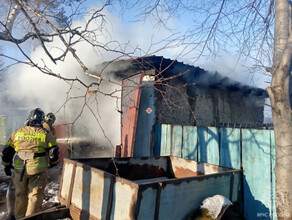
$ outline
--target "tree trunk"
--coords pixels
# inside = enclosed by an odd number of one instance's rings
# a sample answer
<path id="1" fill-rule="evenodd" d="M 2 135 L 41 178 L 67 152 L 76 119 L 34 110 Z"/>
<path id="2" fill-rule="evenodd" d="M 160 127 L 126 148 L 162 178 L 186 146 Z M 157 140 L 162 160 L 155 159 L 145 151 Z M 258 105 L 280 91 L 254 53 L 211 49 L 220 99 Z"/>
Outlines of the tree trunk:
<path id="1" fill-rule="evenodd" d="M 292 169 L 292 127 L 291 106 L 289 94 L 290 89 L 289 87 L 289 83 L 291 79 L 291 62 L 292 44 L 291 25 L 291 4 L 290 0 L 275 0 L 275 23 L 274 46 L 274 54 L 271 86 L 267 90 L 271 101 L 274 129 L 276 153 L 276 165 L 275 169 L 276 179 L 276 206 L 278 219 L 292 219 L 292 177 L 291 173 Z"/>
<path id="2" fill-rule="evenodd" d="M 274 128 L 276 151 L 276 165 L 275 169 L 276 179 L 276 203 L 278 219 L 292 219 L 292 177 L 291 173 L 292 167 L 292 134 L 291 111 L 290 107 L 288 104 L 288 96 L 285 91 L 287 89 L 282 89 L 283 87 L 276 86 L 274 87 L 272 82 L 272 87 L 273 98 L 272 103 L 273 108 L 272 112 L 273 116 Z M 285 82 L 285 87 L 288 87 Z M 286 78 L 290 78 L 289 76 Z"/>

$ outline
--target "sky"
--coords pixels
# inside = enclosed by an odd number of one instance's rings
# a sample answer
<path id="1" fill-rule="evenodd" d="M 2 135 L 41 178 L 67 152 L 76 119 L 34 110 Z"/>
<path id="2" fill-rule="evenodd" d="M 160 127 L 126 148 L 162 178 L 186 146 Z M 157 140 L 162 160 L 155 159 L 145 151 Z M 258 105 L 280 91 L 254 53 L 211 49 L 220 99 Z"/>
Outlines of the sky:
<path id="1" fill-rule="evenodd" d="M 91 138 L 106 141 L 100 145 L 107 144 L 110 140 L 112 147 L 120 143 L 120 115 L 117 110 L 119 110 L 119 100 L 98 94 L 94 93 L 87 93 L 85 89 L 78 83 L 70 84 L 66 84 L 62 81 L 54 77 L 40 74 L 38 70 L 27 65 L 19 65 L 9 68 L 7 76 L 2 87 L 4 95 L 14 102 L 31 109 L 36 107 L 40 107 L 46 112 L 52 112 L 56 114 L 58 124 L 69 119 L 76 120 L 79 130 L 75 132 L 81 135 L 85 133 L 90 134 Z M 265 76 L 255 74 L 255 75 L 246 74 L 246 67 L 252 64 L 252 60 L 241 60 L 234 57 L 234 54 L 221 52 L 212 58 L 204 56 L 195 62 L 192 58 L 196 51 L 192 51 L 186 55 L 182 56 L 186 51 L 190 51 L 192 47 L 187 47 L 179 42 L 176 38 L 185 31 L 190 28 L 192 19 L 191 15 L 186 13 L 180 18 L 172 18 L 168 20 L 168 27 L 157 24 L 155 20 L 149 19 L 138 22 L 135 13 L 130 12 L 123 14 L 118 13 L 120 8 L 116 6 L 115 8 L 110 7 L 105 9 L 103 12 L 107 18 L 106 29 L 99 32 L 99 37 L 98 41 L 105 45 L 107 44 L 113 47 L 121 48 L 128 52 L 135 51 L 134 56 L 151 55 L 164 56 L 165 58 L 178 59 L 178 61 L 200 67 L 212 72 L 216 71 L 237 81 L 254 86 L 265 88 L 269 79 Z M 37 63 L 41 65 L 44 63 L 48 67 L 64 77 L 78 78 L 89 84 L 96 79 L 80 74 L 81 70 L 77 63 L 70 55 L 62 62 L 58 62 L 58 65 L 53 64 L 45 54 L 36 41 L 21 45 L 26 52 L 32 49 L 32 44 L 34 49 L 29 56 Z M 94 49 L 84 42 L 76 46 L 77 55 L 82 59 L 92 72 L 96 65 L 113 59 L 117 57 L 116 53 L 108 52 L 99 48 Z M 12 57 L 22 59 L 15 47 L 10 44 L 2 44 L 2 49 Z M 100 87 L 101 91 L 118 95 L 119 86 L 112 84 L 108 84 L 102 83 Z M 61 42 L 57 40 L 47 45 L 53 55 L 58 55 L 62 46 Z M 79 17 L 73 21 L 73 26 L 79 26 L 84 27 L 86 21 L 89 17 Z M 100 7 L 93 1 L 88 1 L 85 9 L 89 11 Z M 165 47 L 165 39 L 176 39 L 172 41 L 169 47 Z M 82 111 L 85 98 L 90 108 L 85 107 Z M 99 23 L 92 24 L 91 28 L 98 27 Z M 114 42 L 119 42 L 122 46 L 120 47 Z M 1 107 L 6 107 L 2 100 Z M 84 113 L 80 118 L 79 116 L 80 111 Z M 98 112 L 94 116 L 91 111 Z M 104 132 L 106 133 L 106 140 L 104 137 Z M 97 89 L 93 86 L 92 90 Z"/>

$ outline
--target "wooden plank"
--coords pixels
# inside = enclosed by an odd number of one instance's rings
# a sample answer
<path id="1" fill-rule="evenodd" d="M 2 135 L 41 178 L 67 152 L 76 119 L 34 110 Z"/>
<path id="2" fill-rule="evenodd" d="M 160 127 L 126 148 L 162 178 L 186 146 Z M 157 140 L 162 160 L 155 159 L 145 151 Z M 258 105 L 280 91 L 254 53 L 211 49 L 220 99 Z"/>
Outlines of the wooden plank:
<path id="1" fill-rule="evenodd" d="M 181 157 L 182 141 L 182 126 L 178 125 L 173 125 L 172 128 L 171 146 L 171 155 L 179 157 Z"/>
<path id="2" fill-rule="evenodd" d="M 247 220 L 257 219 L 259 217 L 263 218 L 266 217 L 270 217 L 271 203 L 271 169 L 270 146 L 270 134 L 269 130 L 242 129 L 242 164 L 244 172 L 243 182 L 244 198 L 244 214 Z"/>
<path id="3" fill-rule="evenodd" d="M 209 164 L 219 165 L 219 141 L 218 128 L 212 127 L 198 127 L 198 154 L 198 158 L 200 162 L 211 163 Z"/>
<path id="4" fill-rule="evenodd" d="M 163 124 L 161 128 L 161 143 L 160 156 L 169 156 L 171 153 L 171 140 L 172 138 L 171 125 Z"/>
<path id="5" fill-rule="evenodd" d="M 169 156 L 171 153 L 171 149 L 172 131 L 171 133 L 172 128 L 171 125 L 164 124 L 158 125 L 159 124 L 155 125 L 155 131 L 154 148 L 153 153 L 154 151 L 154 156 Z"/>
<path id="6" fill-rule="evenodd" d="M 240 129 L 236 128 L 221 128 L 220 137 L 220 166 L 231 168 L 240 169 L 241 165 L 241 158 L 240 133 Z"/>
<path id="7" fill-rule="evenodd" d="M 276 163 L 276 159 L 275 144 L 274 131 L 272 130 L 270 131 L 271 139 L 271 164 L 272 182 L 272 190 L 271 188 L 272 194 L 272 205 L 271 210 L 273 218 L 271 219 L 276 220 L 277 220 L 276 201 L 275 203 L 276 197 L 276 182 L 275 171 L 274 171 Z"/>
<path id="8" fill-rule="evenodd" d="M 197 131 L 197 127 L 193 126 L 183 126 L 183 138 L 182 143 L 183 141 L 182 153 L 182 157 L 186 159 L 196 160 L 198 159 L 197 155 L 198 153 L 198 148 Z"/>

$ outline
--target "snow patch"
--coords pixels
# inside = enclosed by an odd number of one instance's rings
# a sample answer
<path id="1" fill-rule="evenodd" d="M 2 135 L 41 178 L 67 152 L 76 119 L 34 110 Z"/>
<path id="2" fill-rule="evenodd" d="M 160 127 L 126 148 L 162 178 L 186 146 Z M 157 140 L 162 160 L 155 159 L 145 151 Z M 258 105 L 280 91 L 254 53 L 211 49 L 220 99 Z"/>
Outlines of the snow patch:
<path id="1" fill-rule="evenodd" d="M 0 212 L 0 219 L 4 219 L 4 216 L 6 216 L 7 212 Z"/>
<path id="2" fill-rule="evenodd" d="M 0 190 L 3 191 L 7 191 L 8 187 L 8 183 L 7 182 L 4 182 L 0 183 Z"/>
<path id="3" fill-rule="evenodd" d="M 216 219 L 220 213 L 222 209 L 223 208 L 228 205 L 232 205 L 232 202 L 228 199 L 225 197 L 221 195 L 214 195 L 216 196 L 206 198 L 202 203 L 203 203 L 200 207 L 201 209 L 205 209 L 208 210 L 208 215 L 214 219 Z"/>

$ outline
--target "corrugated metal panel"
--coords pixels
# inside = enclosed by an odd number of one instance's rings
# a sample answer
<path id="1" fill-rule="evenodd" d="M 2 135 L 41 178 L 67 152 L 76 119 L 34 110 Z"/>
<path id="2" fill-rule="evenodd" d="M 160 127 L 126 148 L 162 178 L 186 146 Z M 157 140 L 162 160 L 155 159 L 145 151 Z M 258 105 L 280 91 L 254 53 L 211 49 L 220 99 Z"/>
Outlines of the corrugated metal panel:
<path id="1" fill-rule="evenodd" d="M 264 130 L 246 129 L 242 129 L 242 164 L 244 172 L 244 205 L 245 217 L 248 219 L 255 219 L 259 216 L 270 216 L 271 204 L 272 204 L 271 197 L 271 164 L 270 133 Z"/>
<path id="2" fill-rule="evenodd" d="M 203 162 L 212 164 L 219 165 L 219 141 L 218 128 L 212 127 L 198 127 L 198 157 L 200 162 Z"/>
<path id="3" fill-rule="evenodd" d="M 141 88 L 140 88 L 142 81 L 143 73 L 131 77 L 123 80 L 122 99 L 122 132 L 121 136 L 122 138 L 122 142 L 121 157 L 128 157 L 133 156 L 134 150 L 135 135 L 137 122 L 138 112 L 140 100 Z"/>
<path id="4" fill-rule="evenodd" d="M 241 141 L 240 134 L 240 129 L 236 128 L 221 128 L 220 139 L 220 166 L 232 168 L 240 169 L 241 165 L 241 152 L 240 139 Z"/>
<path id="5" fill-rule="evenodd" d="M 199 159 L 197 157 L 198 152 L 197 139 L 197 127 L 193 126 L 183 126 L 183 140 L 182 153 L 182 157 L 188 159 L 195 160 Z"/>

